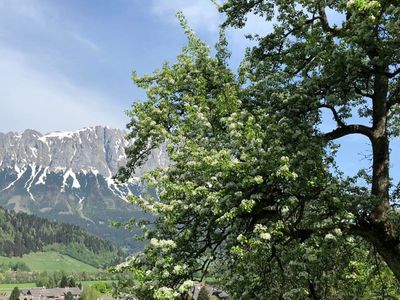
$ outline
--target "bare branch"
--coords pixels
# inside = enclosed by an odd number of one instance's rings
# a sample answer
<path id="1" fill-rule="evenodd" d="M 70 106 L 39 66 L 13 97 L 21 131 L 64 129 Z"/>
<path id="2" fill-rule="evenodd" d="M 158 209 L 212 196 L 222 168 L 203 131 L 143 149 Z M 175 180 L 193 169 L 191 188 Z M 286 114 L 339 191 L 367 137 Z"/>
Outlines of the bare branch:
<path id="1" fill-rule="evenodd" d="M 330 109 L 336 122 L 339 127 L 343 127 L 346 126 L 344 122 L 342 121 L 333 105 L 326 104 L 321 104 L 320 103 L 319 108 L 325 108 Z"/>

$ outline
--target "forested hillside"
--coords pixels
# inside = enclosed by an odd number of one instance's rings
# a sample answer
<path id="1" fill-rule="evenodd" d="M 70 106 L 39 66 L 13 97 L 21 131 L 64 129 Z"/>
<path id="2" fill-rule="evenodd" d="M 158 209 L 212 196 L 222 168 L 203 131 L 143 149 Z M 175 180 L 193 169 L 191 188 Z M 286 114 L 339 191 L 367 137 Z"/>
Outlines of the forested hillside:
<path id="1" fill-rule="evenodd" d="M 84 230 L 77 226 L 52 222 L 46 219 L 20 212 L 18 213 L 0 208 L 0 255 L 5 256 L 21 256 L 28 253 L 41 251 L 52 250 L 68 255 L 74 258 L 97 267 L 103 267 L 117 263 L 124 257 L 124 253 L 109 242 L 87 233 Z"/>

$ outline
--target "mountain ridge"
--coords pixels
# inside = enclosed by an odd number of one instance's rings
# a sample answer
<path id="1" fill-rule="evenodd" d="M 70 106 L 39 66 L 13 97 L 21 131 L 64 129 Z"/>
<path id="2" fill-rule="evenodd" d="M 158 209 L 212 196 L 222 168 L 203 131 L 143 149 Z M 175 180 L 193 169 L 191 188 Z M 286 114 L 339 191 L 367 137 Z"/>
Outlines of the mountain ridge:
<path id="1" fill-rule="evenodd" d="M 130 182 L 123 184 L 116 184 L 112 179 L 118 168 L 126 163 L 125 148 L 130 145 L 125 138 L 126 134 L 123 130 L 100 126 L 95 126 L 67 132 L 52 132 L 44 134 L 28 128 L 22 134 L 10 132 L 6 134 L 0 132 L 0 205 L 6 208 L 33 214 L 53 220 L 74 224 L 85 228 L 90 232 L 115 242 L 121 246 L 127 246 L 135 248 L 134 242 L 130 241 L 131 234 L 116 229 L 112 229 L 107 225 L 111 220 L 120 221 L 125 221 L 133 217 L 143 217 L 143 213 L 126 200 L 127 194 L 139 194 L 144 190 L 139 178 L 142 173 L 150 169 L 167 166 L 168 160 L 163 148 L 154 150 L 145 164 L 139 169 Z"/>
<path id="2" fill-rule="evenodd" d="M 31 129 L 27 129 L 22 133 L 9 132 L 7 133 L 0 133 L 0 168 L 9 165 L 14 165 L 18 168 L 33 164 L 49 167 L 49 171 L 56 171 L 67 168 L 75 172 L 83 170 L 97 170 L 100 174 L 110 176 L 114 175 L 117 171 L 119 167 L 126 163 L 125 147 L 129 146 L 129 142 L 125 139 L 126 131 L 105 126 L 97 126 L 93 127 L 87 127 L 74 131 L 68 131 L 64 132 L 58 131 L 43 134 L 37 131 Z M 138 176 L 141 171 L 152 167 L 145 164 L 139 171 Z M 95 157 L 87 155 L 89 150 L 96 154 Z M 157 149 L 150 160 L 156 159 Z M 159 164 L 165 166 L 160 160 Z M 59 149 L 62 144 L 63 148 Z"/>

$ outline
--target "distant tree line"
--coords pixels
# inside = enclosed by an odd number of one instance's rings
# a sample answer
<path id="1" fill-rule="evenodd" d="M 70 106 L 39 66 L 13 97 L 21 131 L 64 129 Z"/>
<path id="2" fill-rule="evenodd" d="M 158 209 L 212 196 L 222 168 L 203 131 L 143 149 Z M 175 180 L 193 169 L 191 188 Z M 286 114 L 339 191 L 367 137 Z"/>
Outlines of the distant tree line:
<path id="1" fill-rule="evenodd" d="M 36 278 L 35 283 L 37 287 L 41 287 L 52 288 L 57 287 L 61 288 L 70 287 L 82 287 L 77 276 L 75 276 L 72 274 L 68 275 L 64 273 L 54 272 L 56 273 L 51 273 L 43 272 Z"/>
<path id="2" fill-rule="evenodd" d="M 110 242 L 89 234 L 81 228 L 75 225 L 55 223 L 46 219 L 20 212 L 18 213 L 0 208 L 0 255 L 9 257 L 16 256 L 21 256 L 25 254 L 47 250 L 54 250 L 98 267 L 103 267 L 120 262 L 124 257 L 124 253 L 119 249 L 114 246 Z"/>
<path id="3" fill-rule="evenodd" d="M 11 271 L 20 271 L 29 272 L 31 271 L 29 267 L 23 262 L 21 261 L 22 262 L 16 261 L 18 262 L 9 261 L 11 262 L 4 262 L 0 263 L 0 272 L 2 273 L 10 270 Z"/>

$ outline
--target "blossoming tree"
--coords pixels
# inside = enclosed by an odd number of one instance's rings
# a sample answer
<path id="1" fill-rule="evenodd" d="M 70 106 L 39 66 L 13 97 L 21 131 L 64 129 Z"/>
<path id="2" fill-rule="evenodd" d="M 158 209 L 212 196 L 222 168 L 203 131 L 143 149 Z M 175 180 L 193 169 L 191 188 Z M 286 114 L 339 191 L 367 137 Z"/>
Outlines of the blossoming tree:
<path id="1" fill-rule="evenodd" d="M 243 27 L 249 13 L 258 14 L 268 22 L 275 21 L 272 33 L 262 37 L 254 37 L 258 45 L 249 51 L 236 74 L 226 65 L 229 55 L 223 34 L 216 48 L 216 55 L 192 33 L 180 15 L 189 43 L 173 65 L 165 64 L 161 69 L 148 76 L 133 76 L 135 83 L 147 91 L 147 101 L 133 105 L 128 126 L 131 130 L 127 137 L 135 141 L 127 151 L 129 161 L 116 177 L 126 181 L 154 148 L 162 146 L 167 148 L 171 163 L 167 170 L 153 170 L 144 176 L 149 187 L 156 191 L 157 196 L 130 197 L 130 200 L 155 217 L 151 220 L 132 220 L 131 225 L 140 226 L 149 242 L 145 249 L 127 262 L 125 268 L 131 270 L 136 283 L 127 290 L 138 298 L 171 299 L 182 297 L 191 284 L 191 280 L 211 280 L 224 286 L 235 299 L 307 299 L 381 298 L 399 293 L 400 268 L 399 215 L 395 205 L 399 190 L 389 177 L 390 140 L 398 136 L 400 92 L 400 4 L 395 1 L 354 0 L 350 1 L 228 0 L 219 9 L 228 16 L 224 26 Z M 361 170 L 356 177 L 345 177 L 335 163 L 336 141 L 347 135 L 360 135 L 368 139 L 371 147 L 371 169 Z M 323 110 L 329 112 L 338 127 L 327 133 L 320 129 Z M 333 24 L 328 16 L 332 11 L 342 16 L 341 24 Z M 391 149 L 394 156 L 398 149 Z"/>

